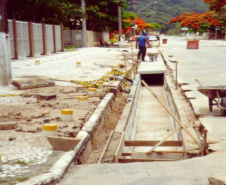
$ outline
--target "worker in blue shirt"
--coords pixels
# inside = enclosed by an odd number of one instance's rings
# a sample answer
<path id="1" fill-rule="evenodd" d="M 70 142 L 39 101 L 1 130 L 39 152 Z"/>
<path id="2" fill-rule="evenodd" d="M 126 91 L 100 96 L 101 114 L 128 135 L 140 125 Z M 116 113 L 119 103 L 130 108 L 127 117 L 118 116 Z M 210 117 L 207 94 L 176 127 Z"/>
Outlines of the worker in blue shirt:
<path id="1" fill-rule="evenodd" d="M 139 36 L 136 41 L 136 49 L 139 45 L 139 51 L 137 57 L 138 61 L 139 60 L 141 55 L 142 55 L 142 60 L 143 62 L 146 54 L 146 42 L 151 48 L 151 46 L 148 40 L 147 33 L 145 32 L 143 32 L 143 35 Z"/>

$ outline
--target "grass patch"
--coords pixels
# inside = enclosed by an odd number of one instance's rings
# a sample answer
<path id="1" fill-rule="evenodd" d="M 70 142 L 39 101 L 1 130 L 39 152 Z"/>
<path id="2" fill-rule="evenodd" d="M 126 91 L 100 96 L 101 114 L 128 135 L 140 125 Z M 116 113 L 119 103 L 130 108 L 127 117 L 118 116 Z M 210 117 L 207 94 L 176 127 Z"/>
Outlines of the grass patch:
<path id="1" fill-rule="evenodd" d="M 23 182 L 29 179 L 29 177 L 19 177 L 14 180 L 18 182 Z"/>
<path id="2" fill-rule="evenodd" d="M 28 165 L 28 163 L 24 161 L 19 161 L 21 160 L 18 161 L 14 164 L 27 165 Z"/>

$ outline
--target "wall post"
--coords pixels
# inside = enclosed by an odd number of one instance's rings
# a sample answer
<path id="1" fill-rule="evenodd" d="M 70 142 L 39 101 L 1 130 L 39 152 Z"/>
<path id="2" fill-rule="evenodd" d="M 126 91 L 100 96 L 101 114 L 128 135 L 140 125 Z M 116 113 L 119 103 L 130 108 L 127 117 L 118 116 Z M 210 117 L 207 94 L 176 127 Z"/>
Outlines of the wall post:
<path id="1" fill-rule="evenodd" d="M 53 23 L 52 27 L 53 31 L 53 46 L 54 50 L 53 53 L 56 53 L 56 34 L 55 25 Z"/>
<path id="2" fill-rule="evenodd" d="M 61 23 L 60 27 L 61 31 L 61 51 L 64 51 L 64 38 L 63 29 L 63 25 Z"/>
<path id="3" fill-rule="evenodd" d="M 43 51 L 42 55 L 46 55 L 47 53 L 46 40 L 46 28 L 45 23 L 42 23 L 42 27 L 43 41 Z"/>
<path id="4" fill-rule="evenodd" d="M 17 34 L 17 30 L 16 19 L 14 19 L 12 20 L 13 28 L 13 36 L 14 50 L 14 58 L 12 59 L 18 60 L 18 45 Z"/>
<path id="5" fill-rule="evenodd" d="M 30 53 L 29 57 L 34 57 L 34 38 L 33 29 L 33 25 L 31 21 L 28 22 L 29 35 L 29 39 Z"/>

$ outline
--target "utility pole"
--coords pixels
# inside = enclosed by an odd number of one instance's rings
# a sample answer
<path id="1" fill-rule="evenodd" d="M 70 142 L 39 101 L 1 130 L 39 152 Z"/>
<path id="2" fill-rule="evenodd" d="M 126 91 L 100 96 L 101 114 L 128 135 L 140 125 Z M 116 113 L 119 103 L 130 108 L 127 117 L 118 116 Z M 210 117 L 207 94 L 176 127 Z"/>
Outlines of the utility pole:
<path id="1" fill-rule="evenodd" d="M 86 23 L 86 17 L 85 12 L 86 14 L 85 4 L 85 0 L 81 0 L 82 14 L 82 28 L 83 42 L 83 46 L 86 47 L 87 47 L 87 37 L 86 30 L 87 32 Z"/>
<path id="2" fill-rule="evenodd" d="M 122 44 L 122 24 L 121 9 L 121 0 L 118 0 L 118 21 L 119 35 L 119 45 L 121 48 Z"/>
<path id="3" fill-rule="evenodd" d="M 0 0 L 0 85 L 2 85 L 6 86 L 10 84 L 12 79 L 11 71 L 11 67 L 10 44 L 8 32 L 9 32 L 8 28 L 7 13 L 7 7 L 6 0 Z"/>
<path id="4" fill-rule="evenodd" d="M 136 26 L 136 18 L 135 16 L 134 23 L 134 38 L 135 40 L 136 30 L 135 32 Z M 133 0 L 133 5 L 134 13 L 135 15 L 135 0 Z"/>

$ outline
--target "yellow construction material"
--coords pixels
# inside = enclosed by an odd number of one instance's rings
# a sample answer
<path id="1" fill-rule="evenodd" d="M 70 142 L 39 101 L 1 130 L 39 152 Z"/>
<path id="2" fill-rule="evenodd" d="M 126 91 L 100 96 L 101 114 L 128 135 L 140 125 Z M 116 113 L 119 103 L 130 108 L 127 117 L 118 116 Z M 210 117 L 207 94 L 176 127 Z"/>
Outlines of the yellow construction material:
<path id="1" fill-rule="evenodd" d="M 40 64 L 40 60 L 35 60 L 35 64 L 38 65 Z"/>
<path id="2" fill-rule="evenodd" d="M 71 80 L 71 82 L 78 84 L 76 85 L 81 85 L 86 87 L 89 88 L 98 88 L 98 85 L 96 84 L 96 80 L 90 81 L 83 81 L 75 80 Z M 100 78 L 99 80 L 101 80 Z"/>
<path id="3" fill-rule="evenodd" d="M 56 131 L 57 129 L 57 124 L 43 124 L 43 130 L 46 131 Z"/>
<path id="4" fill-rule="evenodd" d="M 76 67 L 81 67 L 81 62 L 79 61 L 76 62 Z"/>
<path id="5" fill-rule="evenodd" d="M 73 114 L 73 110 L 71 109 L 63 109 L 62 111 L 61 109 L 61 114 L 72 115 Z"/>
<path id="6" fill-rule="evenodd" d="M 23 94 L 0 94 L 0 97 L 4 97 L 17 96 L 21 96 Z"/>
<path id="7" fill-rule="evenodd" d="M 89 88 L 87 89 L 88 93 L 89 94 L 95 94 L 96 92 L 96 88 Z"/>
<path id="8" fill-rule="evenodd" d="M 103 81 L 98 81 L 96 82 L 98 85 L 102 85 L 103 83 Z"/>
<path id="9" fill-rule="evenodd" d="M 81 101 L 87 101 L 88 99 L 88 97 L 86 96 L 82 96 L 84 97 L 78 97 L 78 100 Z"/>
<path id="10" fill-rule="evenodd" d="M 108 72 L 108 76 L 113 77 L 114 73 L 111 71 L 112 72 Z"/>
<path id="11" fill-rule="evenodd" d="M 96 88 L 88 88 L 88 91 L 92 91 L 92 92 L 96 91 Z"/>
<path id="12" fill-rule="evenodd" d="M 103 76 L 104 83 L 105 82 L 110 80 L 110 76 L 107 75 Z"/>

